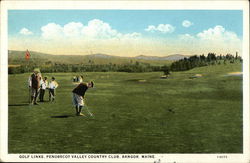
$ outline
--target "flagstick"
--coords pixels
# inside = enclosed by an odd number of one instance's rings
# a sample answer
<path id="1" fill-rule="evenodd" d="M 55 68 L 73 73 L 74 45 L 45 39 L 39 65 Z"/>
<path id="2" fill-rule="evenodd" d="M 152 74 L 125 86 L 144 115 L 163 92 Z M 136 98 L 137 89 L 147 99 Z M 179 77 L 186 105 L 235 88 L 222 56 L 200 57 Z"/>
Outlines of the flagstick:
<path id="1" fill-rule="evenodd" d="M 31 89 L 32 88 L 28 87 L 29 95 L 29 101 L 28 99 L 30 105 L 31 103 Z"/>
<path id="2" fill-rule="evenodd" d="M 32 101 L 31 101 L 31 86 L 29 82 L 29 104 L 31 104 Z M 28 67 L 30 67 L 30 60 L 28 60 Z M 30 81 L 31 79 L 29 79 Z M 29 78 L 31 78 L 29 77 Z M 29 71 L 29 70 L 28 71 Z"/>
<path id="3" fill-rule="evenodd" d="M 31 93 L 30 80 L 30 76 L 29 78 L 28 88 L 29 94 L 28 92 L 29 96 L 28 98 L 29 100 L 28 101 L 30 105 L 31 103 Z M 28 61 L 28 68 L 29 66 L 29 59 Z M 26 66 L 26 70 L 28 70 L 29 71 L 27 67 Z"/>
<path id="4" fill-rule="evenodd" d="M 26 70 L 30 71 L 29 70 L 30 66 L 30 54 L 27 48 L 25 55 L 25 59 L 28 60 L 28 64 L 26 64 Z M 32 101 L 31 100 L 31 87 L 29 82 L 28 84 L 28 92 L 29 90 L 28 96 L 29 94 L 28 101 L 30 105 Z"/>

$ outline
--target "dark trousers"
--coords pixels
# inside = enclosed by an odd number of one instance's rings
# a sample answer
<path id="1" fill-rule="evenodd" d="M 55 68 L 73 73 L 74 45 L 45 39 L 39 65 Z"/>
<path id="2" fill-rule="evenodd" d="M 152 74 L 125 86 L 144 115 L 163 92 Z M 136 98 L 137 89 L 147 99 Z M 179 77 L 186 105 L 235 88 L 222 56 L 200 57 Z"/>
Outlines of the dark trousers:
<path id="1" fill-rule="evenodd" d="M 40 89 L 40 93 L 39 98 L 42 103 L 44 101 L 45 89 Z"/>
<path id="2" fill-rule="evenodd" d="M 37 97 L 38 97 L 40 93 L 40 89 L 34 88 L 31 87 L 30 90 L 31 95 L 30 93 L 31 97 L 31 103 L 33 104 L 37 103 Z"/>
<path id="3" fill-rule="evenodd" d="M 54 101 L 55 97 L 55 90 L 53 89 L 49 89 L 49 101 Z"/>

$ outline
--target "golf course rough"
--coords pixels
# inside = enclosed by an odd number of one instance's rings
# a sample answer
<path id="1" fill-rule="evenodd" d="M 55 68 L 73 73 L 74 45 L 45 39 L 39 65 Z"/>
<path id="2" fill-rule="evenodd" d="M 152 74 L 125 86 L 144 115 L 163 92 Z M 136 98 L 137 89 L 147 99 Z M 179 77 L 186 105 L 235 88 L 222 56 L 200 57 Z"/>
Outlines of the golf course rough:
<path id="1" fill-rule="evenodd" d="M 105 72 L 83 72 L 82 74 L 88 76 L 83 80 L 88 81 L 93 80 L 96 88 L 90 89 L 86 92 L 86 103 L 94 118 L 89 117 L 87 111 L 82 112 L 87 116 L 75 116 L 75 111 L 72 105 L 72 91 L 75 86 L 71 80 L 75 73 L 47 73 L 42 75 L 50 78 L 54 75 L 60 85 L 56 91 L 56 102 L 45 102 L 35 106 L 28 105 L 28 92 L 27 83 L 28 73 L 23 74 L 9 75 L 8 80 L 9 99 L 8 136 L 8 153 L 17 153 L 243 153 L 243 104 L 242 75 L 226 75 L 231 72 L 241 72 L 241 63 L 236 64 L 208 66 L 181 72 L 173 72 L 168 79 L 161 79 L 162 72 L 139 73 Z M 198 78 L 189 78 L 197 74 L 203 74 Z M 45 100 L 48 100 L 48 92 L 45 92 Z"/>

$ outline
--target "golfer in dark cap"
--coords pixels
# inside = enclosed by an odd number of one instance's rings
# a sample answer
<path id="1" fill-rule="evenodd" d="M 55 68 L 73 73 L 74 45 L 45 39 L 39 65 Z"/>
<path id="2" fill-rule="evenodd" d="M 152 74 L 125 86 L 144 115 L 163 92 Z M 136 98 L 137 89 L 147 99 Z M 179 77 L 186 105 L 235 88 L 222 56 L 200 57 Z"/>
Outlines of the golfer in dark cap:
<path id="1" fill-rule="evenodd" d="M 84 105 L 84 97 L 85 93 L 89 88 L 93 88 L 94 84 L 92 81 L 91 82 L 85 83 L 81 83 L 75 88 L 74 88 L 72 92 L 73 92 L 73 104 L 75 107 L 76 111 L 76 115 L 79 116 L 83 116 L 83 113 L 82 115 L 81 111 Z"/>

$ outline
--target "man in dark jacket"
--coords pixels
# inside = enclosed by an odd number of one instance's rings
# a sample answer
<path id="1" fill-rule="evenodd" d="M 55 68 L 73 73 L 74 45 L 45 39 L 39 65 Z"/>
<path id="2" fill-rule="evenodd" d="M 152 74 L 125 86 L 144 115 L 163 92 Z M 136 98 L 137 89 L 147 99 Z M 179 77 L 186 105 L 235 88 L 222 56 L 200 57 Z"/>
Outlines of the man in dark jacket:
<path id="1" fill-rule="evenodd" d="M 37 97 L 39 94 L 40 86 L 40 82 L 42 77 L 41 76 L 40 70 L 37 68 L 35 69 L 34 69 L 33 73 L 29 78 L 29 86 L 31 94 L 31 104 L 37 105 Z"/>
<path id="2" fill-rule="evenodd" d="M 93 88 L 94 84 L 92 81 L 88 83 L 81 83 L 75 88 L 74 88 L 72 92 L 73 92 L 73 105 L 75 105 L 76 113 L 77 116 L 83 116 L 83 114 L 81 112 L 82 108 L 84 105 L 84 97 L 85 93 L 89 88 Z"/>

